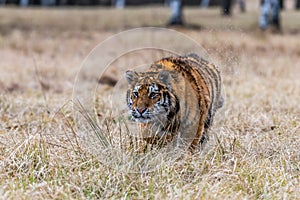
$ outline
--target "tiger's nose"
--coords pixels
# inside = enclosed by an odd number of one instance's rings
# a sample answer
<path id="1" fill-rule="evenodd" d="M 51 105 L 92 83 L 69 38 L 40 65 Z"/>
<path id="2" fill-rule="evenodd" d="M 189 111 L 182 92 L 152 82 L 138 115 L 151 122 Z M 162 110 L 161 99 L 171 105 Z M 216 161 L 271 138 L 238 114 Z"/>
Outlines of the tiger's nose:
<path id="1" fill-rule="evenodd" d="M 147 109 L 147 108 L 142 107 L 140 108 L 135 109 L 141 114 L 145 112 Z"/>

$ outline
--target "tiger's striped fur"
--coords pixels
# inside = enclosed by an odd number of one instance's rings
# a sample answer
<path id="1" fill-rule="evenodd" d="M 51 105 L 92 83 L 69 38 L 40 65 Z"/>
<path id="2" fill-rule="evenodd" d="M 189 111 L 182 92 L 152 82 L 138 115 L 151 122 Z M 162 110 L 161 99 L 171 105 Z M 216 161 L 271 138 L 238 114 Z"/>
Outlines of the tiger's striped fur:
<path id="1" fill-rule="evenodd" d="M 129 84 L 129 88 L 127 92 L 127 102 L 129 110 L 133 120 L 140 123 L 143 131 L 143 136 L 149 143 L 168 142 L 173 141 L 176 146 L 187 145 L 191 151 L 195 150 L 199 143 L 203 143 L 207 135 L 207 132 L 212 123 L 216 110 L 221 107 L 223 103 L 223 99 L 221 95 L 221 79 L 220 72 L 217 67 L 195 54 L 190 54 L 182 56 L 164 58 L 152 64 L 148 70 L 144 72 L 126 71 L 126 78 Z"/>

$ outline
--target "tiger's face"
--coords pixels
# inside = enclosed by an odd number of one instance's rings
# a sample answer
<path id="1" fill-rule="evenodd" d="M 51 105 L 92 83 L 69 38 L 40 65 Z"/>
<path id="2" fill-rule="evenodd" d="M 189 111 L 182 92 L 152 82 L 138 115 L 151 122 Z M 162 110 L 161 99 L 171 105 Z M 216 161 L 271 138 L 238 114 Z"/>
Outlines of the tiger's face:
<path id="1" fill-rule="evenodd" d="M 169 94 L 170 80 L 171 76 L 167 71 L 157 72 L 148 72 L 140 73 L 133 71 L 126 71 L 126 78 L 129 84 L 129 88 L 127 91 L 127 103 L 131 116 L 134 121 L 143 123 L 154 122 L 158 120 L 161 120 L 167 116 L 170 111 L 170 92 Z"/>

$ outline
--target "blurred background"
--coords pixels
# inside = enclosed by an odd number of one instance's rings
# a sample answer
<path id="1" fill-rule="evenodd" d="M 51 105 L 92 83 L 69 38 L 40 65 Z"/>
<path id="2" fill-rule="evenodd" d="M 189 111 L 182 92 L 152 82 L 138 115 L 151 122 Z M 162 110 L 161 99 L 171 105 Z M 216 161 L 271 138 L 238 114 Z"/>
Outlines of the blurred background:
<path id="1" fill-rule="evenodd" d="M 241 64 L 237 62 L 245 53 L 249 56 L 259 50 L 263 50 L 270 53 L 285 48 L 297 55 L 297 50 L 292 48 L 298 42 L 287 42 L 300 36 L 300 23 L 299 0 L 200 0 L 138 0 L 48 0 L 0 0 L 0 64 L 1 70 L 0 91 L 8 91 L 40 88 L 39 84 L 34 80 L 34 66 L 39 66 L 44 88 L 49 90 L 62 91 L 72 88 L 73 81 L 83 59 L 96 45 L 108 37 L 121 31 L 139 27 L 165 27 L 175 29 L 191 37 L 204 47 L 213 58 L 219 61 L 221 65 L 232 69 Z M 279 49 L 271 47 L 272 40 L 281 41 Z"/>

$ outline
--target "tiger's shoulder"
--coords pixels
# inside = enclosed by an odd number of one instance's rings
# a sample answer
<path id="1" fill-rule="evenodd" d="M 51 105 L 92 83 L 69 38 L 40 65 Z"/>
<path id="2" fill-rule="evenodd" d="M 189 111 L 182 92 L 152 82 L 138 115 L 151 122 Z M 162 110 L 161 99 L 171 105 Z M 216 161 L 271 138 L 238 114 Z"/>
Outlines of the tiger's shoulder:
<path id="1" fill-rule="evenodd" d="M 166 70 L 175 73 L 177 73 L 184 77 L 184 80 L 188 81 L 191 85 L 197 95 L 198 102 L 200 107 L 206 106 L 207 108 L 212 107 L 221 107 L 214 104 L 220 104 L 224 101 L 221 96 L 221 75 L 220 71 L 218 67 L 212 63 L 194 53 L 191 53 L 186 55 L 174 56 L 163 58 L 155 62 L 147 71 L 157 71 Z M 178 79 L 177 85 L 183 79 Z"/>

